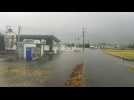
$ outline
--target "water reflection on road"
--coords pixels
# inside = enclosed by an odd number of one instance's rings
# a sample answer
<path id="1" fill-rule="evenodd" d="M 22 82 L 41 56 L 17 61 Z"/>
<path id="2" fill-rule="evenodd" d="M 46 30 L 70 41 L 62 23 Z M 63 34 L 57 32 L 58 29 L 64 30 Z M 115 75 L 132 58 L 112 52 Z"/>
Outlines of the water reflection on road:
<path id="1" fill-rule="evenodd" d="M 86 59 L 85 63 L 86 69 L 86 76 L 88 80 L 88 82 L 87 82 L 89 87 L 94 87 L 98 86 L 96 87 L 103 86 L 134 86 L 134 74 L 132 71 L 131 74 L 128 70 L 128 69 L 130 66 L 134 67 L 134 62 L 130 62 L 126 61 L 123 62 L 122 60 L 106 54 L 100 50 L 94 50 L 88 49 L 87 51 L 86 49 L 86 54 L 85 59 Z"/>
<path id="2" fill-rule="evenodd" d="M 129 67 L 134 67 L 134 62 L 122 61 L 122 60 L 112 56 L 105 54 L 102 50 L 96 49 L 85 49 L 84 57 L 82 55 L 82 52 L 68 52 L 59 55 L 53 56 L 52 56 L 49 58 L 50 59 L 46 58 L 43 59 L 48 59 L 46 62 L 45 60 L 43 60 L 40 62 L 34 62 L 30 63 L 30 65 L 31 67 L 44 68 L 49 70 L 50 72 L 47 77 L 46 81 L 47 82 L 42 85 L 47 87 L 50 86 L 54 86 L 55 87 L 60 86 L 65 86 L 66 79 L 67 80 L 68 80 L 73 69 L 76 65 L 82 63 L 84 58 L 85 72 L 86 81 L 87 85 L 85 86 L 91 87 L 110 86 L 134 86 L 134 72 L 127 71 Z M 10 65 L 10 63 L 5 63 L 7 62 L 0 61 L 0 68 L 6 68 L 8 64 L 9 67 Z M 0 81 L 4 80 L 4 79 L 1 75 L 0 80 Z M 4 66 L 6 67 L 3 67 Z"/>
<path id="3" fill-rule="evenodd" d="M 58 57 L 53 59 L 53 60 L 48 62 L 46 65 L 46 66 L 50 66 L 51 67 L 53 71 L 52 71 L 51 75 L 49 75 L 48 81 L 45 86 L 55 86 L 53 87 L 61 86 L 65 86 L 65 82 L 68 80 L 73 69 L 77 64 L 81 63 L 82 59 L 81 58 L 81 53 L 64 53 L 58 56 Z"/>

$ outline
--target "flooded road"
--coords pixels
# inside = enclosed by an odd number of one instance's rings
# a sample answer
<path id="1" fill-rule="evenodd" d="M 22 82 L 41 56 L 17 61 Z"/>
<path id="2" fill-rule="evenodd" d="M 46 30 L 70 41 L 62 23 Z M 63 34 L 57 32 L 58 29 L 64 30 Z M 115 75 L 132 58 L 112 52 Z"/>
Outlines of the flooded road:
<path id="1" fill-rule="evenodd" d="M 123 61 L 122 60 L 106 54 L 102 51 L 97 49 L 96 50 L 86 49 L 85 54 L 85 60 L 86 72 L 86 76 L 88 83 L 87 81 L 87 86 L 92 87 L 98 87 L 111 86 L 109 87 L 114 86 L 134 86 L 134 72 L 132 72 L 128 71 L 129 66 L 130 67 L 134 67 L 134 63 L 133 62 Z"/>
<path id="2" fill-rule="evenodd" d="M 38 63 L 34 62 L 29 66 L 37 68 L 37 69 L 42 68 L 41 70 L 48 71 L 48 75 L 46 76 L 42 76 L 36 77 L 35 75 L 36 79 L 44 80 L 41 82 L 43 83 L 36 84 L 36 86 L 53 87 L 63 87 L 65 86 L 65 82 L 69 79 L 71 73 L 77 64 L 81 64 L 84 61 L 85 69 L 86 86 L 89 87 L 102 87 L 111 86 L 109 87 L 116 86 L 134 86 L 134 70 L 132 71 L 127 70 L 130 68 L 130 67 L 134 69 L 134 62 L 123 61 L 123 60 L 117 58 L 110 55 L 105 54 L 102 50 L 96 49 L 85 49 L 85 53 L 83 58 L 82 53 L 83 52 L 66 52 L 62 54 L 54 56 L 49 61 Z M 6 84 L 2 83 L 6 80 L 3 73 L 5 73 L 1 70 L 6 69 L 3 71 L 6 71 L 8 66 L 12 65 L 8 63 L 7 65 L 2 59 L 0 62 L 0 71 L 1 69 L 0 76 L 0 82 L 1 86 L 6 86 Z M 17 64 L 20 65 L 20 64 L 21 63 Z"/>
<path id="3" fill-rule="evenodd" d="M 85 70 L 86 86 L 90 87 L 94 87 L 117 86 L 134 86 L 134 72 L 131 72 L 127 70 L 131 67 L 134 67 L 134 62 L 123 61 L 122 59 L 119 59 L 110 55 L 105 54 L 102 50 L 96 49 L 85 49 L 84 60 Z M 73 52 L 69 53 L 64 53 L 54 59 L 46 64 L 46 66 L 51 66 L 51 67 L 53 70 L 51 75 L 49 75 L 48 81 L 46 85 L 44 86 L 65 86 L 65 84 L 64 82 L 68 79 L 71 72 L 77 63 L 78 64 L 82 63 L 83 60 L 82 53 L 76 52 Z"/>
<path id="4" fill-rule="evenodd" d="M 63 87 L 65 86 L 65 82 L 69 79 L 71 73 L 74 67 L 82 61 L 79 54 L 77 53 L 73 53 L 68 52 L 70 53 L 64 53 L 60 55 L 56 55 L 52 57 L 49 57 L 49 59 L 44 57 L 44 59 L 48 59 L 47 61 L 45 60 L 39 61 L 41 62 L 36 61 L 30 62 L 32 63 L 22 62 L 8 62 L 1 60 L 0 65 L 0 86 L 34 86 L 41 87 L 39 86 L 48 87 Z M 47 75 L 43 76 L 41 76 L 42 71 L 47 72 Z M 37 71 L 36 73 L 31 71 Z"/>
<path id="5" fill-rule="evenodd" d="M 64 53 L 62 54 L 57 57 L 53 59 L 54 60 L 49 62 L 45 65 L 47 66 L 51 66 L 52 70 L 51 75 L 49 75 L 47 83 L 46 82 L 45 86 L 50 87 L 54 87 L 52 86 L 57 87 L 64 87 L 65 85 L 65 83 L 69 78 L 72 71 L 75 67 L 76 65 L 81 63 L 82 59 L 80 56 L 80 53 Z"/>

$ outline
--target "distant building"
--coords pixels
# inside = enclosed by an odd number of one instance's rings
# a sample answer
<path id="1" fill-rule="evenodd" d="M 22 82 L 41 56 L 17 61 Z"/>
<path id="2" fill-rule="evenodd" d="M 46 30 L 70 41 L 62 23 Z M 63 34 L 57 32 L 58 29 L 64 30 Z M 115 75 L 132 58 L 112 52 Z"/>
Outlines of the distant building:
<path id="1" fill-rule="evenodd" d="M 101 48 L 120 48 L 120 45 L 116 43 L 100 43 L 99 46 Z"/>
<path id="2" fill-rule="evenodd" d="M 93 48 L 97 48 L 99 47 L 95 44 L 97 43 L 90 42 L 90 46 L 88 47 Z"/>
<path id="3" fill-rule="evenodd" d="M 11 27 L 7 27 L 7 31 L 4 35 L 5 46 L 5 50 L 16 50 L 16 33 L 14 32 L 13 31 Z"/>

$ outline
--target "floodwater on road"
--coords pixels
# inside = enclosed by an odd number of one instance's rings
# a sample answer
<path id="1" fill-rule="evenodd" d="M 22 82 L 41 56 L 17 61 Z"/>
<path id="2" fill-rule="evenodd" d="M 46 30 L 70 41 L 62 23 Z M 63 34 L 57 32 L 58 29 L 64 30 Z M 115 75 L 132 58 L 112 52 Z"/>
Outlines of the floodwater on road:
<path id="1" fill-rule="evenodd" d="M 82 52 L 78 52 L 64 53 L 60 55 L 53 60 L 47 63 L 46 65 L 51 67 L 53 70 L 52 74 L 50 76 L 49 74 L 48 83 L 44 86 L 65 86 L 65 82 L 69 77 L 70 73 L 71 73 L 73 68 L 78 64 L 82 63 L 84 59 L 85 70 L 86 86 L 91 87 L 117 86 L 134 86 L 134 72 L 131 72 L 127 70 L 131 67 L 134 67 L 134 62 L 124 61 L 121 59 L 119 59 L 110 55 L 105 54 L 102 50 L 98 49 L 85 49 L 84 57 L 82 56 Z"/>
<path id="2" fill-rule="evenodd" d="M 94 50 L 90 49 L 86 49 L 85 54 L 85 60 L 86 72 L 86 76 L 88 83 L 87 81 L 87 86 L 92 87 L 103 87 L 108 86 L 112 87 L 117 86 L 117 87 L 122 86 L 134 86 L 134 72 L 132 72 L 128 71 L 129 67 L 134 67 L 134 62 L 123 61 L 122 59 L 119 59 L 110 55 L 105 54 L 103 51 L 98 49 Z"/>
<path id="3" fill-rule="evenodd" d="M 2 75 L 0 77 L 0 82 L 6 82 L 7 84 L 7 86 L 36 86 L 53 87 L 63 87 L 65 86 L 65 82 L 68 80 L 73 69 L 76 65 L 81 63 L 82 60 L 81 59 L 80 53 L 76 53 L 68 52 L 70 53 L 65 53 L 58 55 L 56 55 L 49 57 L 49 59 L 50 60 L 43 60 L 39 62 L 35 61 L 34 63 L 34 61 L 30 63 L 22 62 L 9 62 L 3 61 L 1 60 L 0 64 L 0 68 L 1 68 L 0 72 L 2 72 Z M 28 70 L 38 70 L 40 69 L 45 71 L 48 72 L 47 76 L 40 76 L 32 75 L 34 76 L 29 78 L 32 78 L 34 79 L 32 79 L 26 80 L 30 77 L 26 75 L 29 73 L 25 72 L 25 76 L 22 72 L 23 75 L 17 75 L 17 73 L 19 74 L 19 71 L 25 71 L 23 67 L 27 67 Z M 8 77 L 4 77 L 8 75 L 12 75 L 13 77 L 9 79 L 11 80 L 9 81 L 7 83 L 7 80 L 9 80 Z M 23 83 L 20 78 L 24 78 L 25 78 Z M 6 74 L 3 72 L 7 71 Z M 36 81 L 37 79 L 39 80 L 38 82 Z M 10 71 L 7 69 L 10 68 Z M 48 59 L 48 58 L 45 58 L 43 59 Z M 42 81 L 42 82 L 39 81 L 43 80 Z M 2 85 L 2 84 L 0 85 L 1 87 Z M 33 73 L 32 71 L 31 74 Z M 18 65 L 18 69 L 17 67 Z M 14 76 L 13 75 L 14 73 Z M 16 77 L 17 76 L 19 77 Z M 33 81 L 30 81 L 31 80 Z"/>
<path id="4" fill-rule="evenodd" d="M 105 53 L 102 50 L 98 49 L 85 49 L 84 56 L 83 56 L 82 52 L 65 52 L 59 55 L 57 55 L 51 58 L 49 61 L 45 62 L 44 61 L 40 63 L 35 62 L 31 63 L 31 67 L 41 68 L 45 68 L 42 70 L 49 70 L 48 76 L 39 78 L 42 80 L 45 78 L 45 80 L 42 86 L 47 87 L 63 87 L 65 86 L 65 82 L 69 79 L 71 73 L 77 64 L 80 64 L 84 62 L 85 69 L 85 73 L 86 85 L 88 87 L 104 87 L 111 86 L 109 87 L 118 86 L 134 86 L 134 71 L 130 71 L 127 69 L 131 68 L 129 67 L 134 68 L 134 62 L 123 61 L 123 60 L 112 56 Z M 0 69 L 4 69 L 3 68 L 7 70 L 5 65 L 6 65 L 10 66 L 9 62 L 8 64 L 2 60 L 0 60 Z M 0 80 L 1 84 L 5 80 L 1 72 Z M 36 84 L 36 86 L 39 86 L 39 84 Z M 4 83 L 3 85 L 0 86 L 4 86 Z"/>
<path id="5" fill-rule="evenodd" d="M 64 53 L 58 56 L 58 57 L 51 61 L 46 64 L 47 66 L 51 66 L 52 70 L 53 70 L 51 74 L 52 75 L 49 75 L 47 83 L 46 82 L 45 86 L 50 87 L 54 87 L 52 86 L 57 87 L 63 87 L 65 86 L 65 82 L 69 79 L 71 73 L 77 64 L 83 63 L 82 62 L 81 54 L 79 53 Z"/>

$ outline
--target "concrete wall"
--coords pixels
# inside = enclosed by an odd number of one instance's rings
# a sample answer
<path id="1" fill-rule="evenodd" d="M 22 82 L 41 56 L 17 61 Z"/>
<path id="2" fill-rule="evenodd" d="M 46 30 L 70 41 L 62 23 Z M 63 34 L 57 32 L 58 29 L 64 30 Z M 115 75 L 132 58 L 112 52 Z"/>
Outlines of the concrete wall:
<path id="1" fill-rule="evenodd" d="M 49 47 L 50 49 L 49 45 L 44 45 L 44 51 L 49 51 Z"/>

